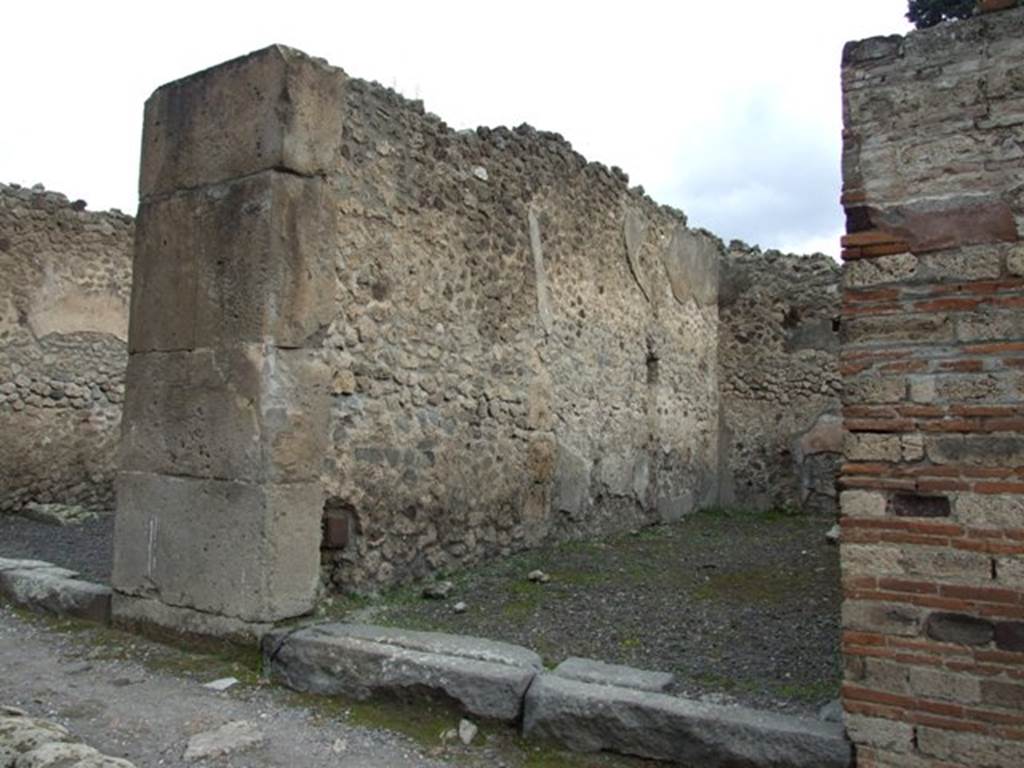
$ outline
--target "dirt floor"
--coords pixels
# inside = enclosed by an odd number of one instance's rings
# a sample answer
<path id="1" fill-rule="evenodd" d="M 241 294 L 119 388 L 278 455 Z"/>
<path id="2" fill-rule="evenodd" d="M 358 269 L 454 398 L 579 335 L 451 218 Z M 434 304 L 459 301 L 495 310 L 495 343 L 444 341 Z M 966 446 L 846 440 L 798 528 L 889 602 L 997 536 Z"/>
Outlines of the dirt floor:
<path id="1" fill-rule="evenodd" d="M 410 628 L 466 634 L 512 642 L 532 648 L 551 666 L 572 655 L 676 673 L 679 694 L 808 715 L 838 696 L 840 591 L 837 547 L 827 542 L 825 534 L 834 521 L 822 518 L 719 510 L 694 515 L 681 522 L 595 542 L 573 543 L 536 550 L 451 576 L 454 588 L 446 600 L 423 599 L 420 586 L 395 590 L 375 599 L 336 598 L 324 609 L 328 615 Z M 530 582 L 528 575 L 539 568 L 551 577 L 548 583 Z M 466 604 L 465 613 L 456 613 L 453 606 L 460 601 Z"/>
<path id="2" fill-rule="evenodd" d="M 112 565 L 114 516 L 112 511 L 98 514 L 94 519 L 70 525 L 59 525 L 41 522 L 10 514 L 0 514 L 0 557 L 24 559 L 39 559 L 78 571 L 87 579 L 103 583 L 109 583 Z"/>
<path id="3" fill-rule="evenodd" d="M 109 755 L 128 758 L 140 768 L 216 765 L 220 768 L 437 768 L 452 766 L 475 768 L 653 768 L 655 763 L 611 756 L 582 756 L 522 741 L 510 727 L 480 723 L 480 732 L 468 748 L 441 735 L 459 724 L 458 714 L 432 705 L 364 704 L 300 695 L 259 681 L 255 654 L 222 648 L 213 653 L 196 653 L 112 630 L 73 622 L 40 619 L 0 604 L 0 704 L 13 705 L 68 727 L 75 737 Z M 184 752 L 190 736 L 239 720 L 253 721 L 264 736 L 264 744 L 226 756 L 199 762 L 185 761 Z M 222 694 L 204 688 L 202 684 L 227 676 L 235 676 L 240 682 Z"/>

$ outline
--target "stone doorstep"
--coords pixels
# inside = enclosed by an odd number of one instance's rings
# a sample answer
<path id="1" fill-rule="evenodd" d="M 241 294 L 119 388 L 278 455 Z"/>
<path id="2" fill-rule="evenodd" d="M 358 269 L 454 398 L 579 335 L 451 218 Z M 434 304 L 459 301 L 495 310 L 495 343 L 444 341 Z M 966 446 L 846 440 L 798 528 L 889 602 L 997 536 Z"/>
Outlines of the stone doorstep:
<path id="1" fill-rule="evenodd" d="M 80 579 L 78 573 L 43 561 L 0 558 L 0 597 L 34 611 L 64 617 L 77 618 L 109 625 L 111 618 L 111 592 L 110 587 Z"/>
<path id="2" fill-rule="evenodd" d="M 323 624 L 273 632 L 263 638 L 264 669 L 271 679 L 298 691 L 366 700 L 376 695 L 433 693 L 453 700 L 471 715 L 509 723 L 522 721 L 524 734 L 554 740 L 577 752 L 609 751 L 714 768 L 848 768 L 852 752 L 841 724 L 677 698 L 658 692 L 670 685 L 672 676 L 584 659 L 569 659 L 552 672 L 543 672 L 538 656 L 525 648 L 476 638 L 365 625 Z"/>

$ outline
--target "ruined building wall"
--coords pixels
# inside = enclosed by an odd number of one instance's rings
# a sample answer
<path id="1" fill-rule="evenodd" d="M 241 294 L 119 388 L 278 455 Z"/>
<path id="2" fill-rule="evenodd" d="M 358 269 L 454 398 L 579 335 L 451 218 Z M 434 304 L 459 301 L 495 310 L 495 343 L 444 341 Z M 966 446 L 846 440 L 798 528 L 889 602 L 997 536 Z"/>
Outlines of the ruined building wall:
<path id="1" fill-rule="evenodd" d="M 116 466 L 126 350 L 133 219 L 118 212 L 95 213 L 57 193 L 0 184 L 0 436 L 0 513 L 23 509 L 35 504 L 62 503 L 109 509 L 113 506 L 113 476 Z"/>
<path id="2" fill-rule="evenodd" d="M 834 513 L 837 509 L 835 484 L 841 449 L 838 358 L 838 311 L 839 265 L 826 255 L 798 256 L 750 248 L 734 240 L 722 261 L 719 300 L 720 324 L 719 342 L 721 437 L 721 503 L 759 509 L 778 507 L 798 508 L 813 513 Z"/>
<path id="3" fill-rule="evenodd" d="M 455 133 L 418 105 L 294 50 L 276 45 L 158 88 L 146 105 L 113 580 L 116 619 L 241 636 L 312 608 L 321 556 L 321 517 L 327 576 L 341 589 L 368 589 L 507 553 L 552 537 L 579 536 L 678 517 L 714 500 L 717 489 L 717 240 L 686 228 L 683 217 L 628 189 L 623 174 L 586 162 L 559 137 L 526 129 Z"/>
<path id="4" fill-rule="evenodd" d="M 715 501 L 717 464 L 717 239 L 687 229 L 681 213 L 655 205 L 638 190 L 629 190 L 624 174 L 584 160 L 562 137 L 527 127 L 458 132 L 389 90 L 350 78 L 344 86 L 342 163 L 338 169 L 338 311 L 323 343 L 333 370 L 332 445 L 323 477 L 330 510 L 349 517 L 351 536 L 344 550 L 328 554 L 335 582 L 344 588 L 404 579 L 521 548 L 545 539 L 591 535 L 675 518 Z"/>
<path id="5" fill-rule="evenodd" d="M 846 725 L 857 748 L 859 768 L 971 768 L 1024 765 L 1024 364 L 1024 156 L 1020 141 L 1024 115 L 1024 9 L 991 14 L 898 37 L 873 38 L 848 45 L 844 53 L 844 200 L 847 216 L 844 259 L 842 367 L 846 437 L 841 500 Z"/>

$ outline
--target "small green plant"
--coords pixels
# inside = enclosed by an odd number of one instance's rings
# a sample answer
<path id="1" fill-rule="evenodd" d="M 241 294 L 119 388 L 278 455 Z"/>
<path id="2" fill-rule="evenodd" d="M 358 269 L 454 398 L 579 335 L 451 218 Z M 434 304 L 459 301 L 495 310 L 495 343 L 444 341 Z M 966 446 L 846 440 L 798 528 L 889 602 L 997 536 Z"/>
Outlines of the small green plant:
<path id="1" fill-rule="evenodd" d="M 918 29 L 927 28 L 948 20 L 963 19 L 970 17 L 974 12 L 976 0 L 909 0 L 906 17 Z"/>

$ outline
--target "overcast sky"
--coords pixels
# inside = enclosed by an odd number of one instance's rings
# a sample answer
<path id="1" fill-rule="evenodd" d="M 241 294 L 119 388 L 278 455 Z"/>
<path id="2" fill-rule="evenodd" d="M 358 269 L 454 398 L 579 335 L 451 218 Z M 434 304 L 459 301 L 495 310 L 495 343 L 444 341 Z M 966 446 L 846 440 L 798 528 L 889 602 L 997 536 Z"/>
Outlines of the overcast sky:
<path id="1" fill-rule="evenodd" d="M 905 0 L 687 0 L 591 2 L 339 0 L 96 2 L 5 2 L 0 53 L 0 182 L 37 183 L 87 201 L 91 209 L 135 210 L 142 107 L 145 98 L 162 83 L 272 43 L 284 43 L 329 60 L 353 76 L 376 80 L 416 99 L 455 128 L 527 123 L 563 134 L 586 158 L 620 166 L 657 200 L 684 209 L 693 225 L 708 227 L 722 237 L 797 252 L 837 252 L 842 219 L 838 204 L 841 115 L 838 65 L 844 41 L 908 30 Z"/>

